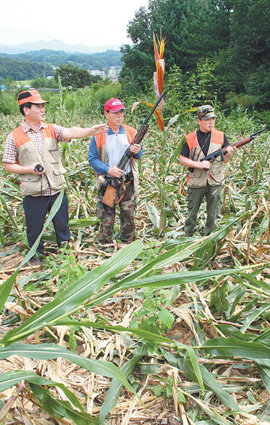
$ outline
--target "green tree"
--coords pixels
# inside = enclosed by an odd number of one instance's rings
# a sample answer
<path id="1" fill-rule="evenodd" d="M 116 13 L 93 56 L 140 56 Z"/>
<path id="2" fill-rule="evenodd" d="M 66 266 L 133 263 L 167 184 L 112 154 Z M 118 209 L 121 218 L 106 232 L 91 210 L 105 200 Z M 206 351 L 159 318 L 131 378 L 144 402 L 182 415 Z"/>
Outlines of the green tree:
<path id="1" fill-rule="evenodd" d="M 31 82 L 31 86 L 37 88 L 58 88 L 58 85 L 54 78 L 50 79 L 44 78 L 45 77 L 41 77 L 36 79 Z"/>
<path id="2" fill-rule="evenodd" d="M 60 65 L 60 67 L 56 70 L 55 79 L 57 82 L 58 80 L 58 75 L 60 76 L 63 86 L 71 86 L 74 88 L 82 88 L 88 86 L 90 86 L 92 82 L 92 78 L 88 71 L 79 68 L 72 65 Z"/>
<path id="3" fill-rule="evenodd" d="M 270 25 L 269 0 L 169 0 L 150 0 L 148 8 L 142 8 L 135 14 L 135 18 L 129 23 L 127 31 L 133 43 L 132 47 L 125 45 L 122 49 L 124 66 L 121 75 L 124 91 L 133 84 L 136 92 L 138 85 L 141 90 L 146 90 L 155 68 L 153 58 L 153 31 L 158 36 L 161 31 L 166 41 L 165 48 L 165 60 L 167 70 L 176 65 L 183 73 L 183 84 L 187 81 L 194 91 L 196 84 L 199 92 L 203 89 L 205 93 L 199 97 L 206 99 L 209 93 L 217 94 L 220 101 L 224 102 L 228 93 L 244 94 L 246 103 L 250 98 L 250 106 L 257 105 L 264 108 L 269 106 L 269 82 L 268 73 L 270 62 Z M 202 72 L 197 68 L 208 60 L 211 65 L 211 77 L 206 91 L 202 84 L 201 76 L 205 80 L 207 68 Z M 201 75 L 198 82 L 197 74 Z M 209 90 L 212 83 L 214 88 Z"/>
<path id="4" fill-rule="evenodd" d="M 142 89 L 147 79 L 151 78 L 154 69 L 153 48 L 153 31 L 158 36 L 161 30 L 166 42 L 165 52 L 166 67 L 169 68 L 176 64 L 184 72 L 195 70 L 198 60 L 202 57 L 212 57 L 217 50 L 226 47 L 229 41 L 230 29 L 231 1 L 209 0 L 150 0 L 148 8 L 141 8 L 136 12 L 135 17 L 128 26 L 127 32 L 133 43 L 133 47 L 125 46 L 122 49 L 123 56 L 122 59 L 124 64 L 121 75 L 122 78 L 126 77 L 129 73 L 139 84 Z"/>
<path id="5" fill-rule="evenodd" d="M 232 24 L 232 41 L 234 45 L 234 60 L 238 61 L 238 65 L 241 76 L 242 85 L 241 89 L 246 93 L 252 96 L 259 96 L 258 101 L 259 106 L 269 107 L 270 103 L 269 96 L 269 78 L 270 56 L 270 27 L 269 0 L 258 0 L 254 1 L 250 0 L 235 0 Z"/>

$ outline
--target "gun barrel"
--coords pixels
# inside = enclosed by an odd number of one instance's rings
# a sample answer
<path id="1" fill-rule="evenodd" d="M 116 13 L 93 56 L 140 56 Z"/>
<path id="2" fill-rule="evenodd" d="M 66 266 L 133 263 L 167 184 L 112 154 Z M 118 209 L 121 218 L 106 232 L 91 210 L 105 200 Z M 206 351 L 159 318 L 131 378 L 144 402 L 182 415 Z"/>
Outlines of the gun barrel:
<path id="1" fill-rule="evenodd" d="M 143 124 L 140 129 L 135 136 L 134 140 L 132 141 L 131 145 L 138 144 L 141 142 L 146 133 L 148 129 L 148 125 L 147 124 L 152 115 L 160 102 L 162 99 L 164 95 L 164 93 L 162 93 L 155 104 L 147 118 L 145 120 Z M 130 150 L 130 145 L 126 150 L 119 162 L 117 166 L 119 168 L 123 170 L 125 166 L 131 157 L 132 156 L 132 152 Z"/>
<path id="2" fill-rule="evenodd" d="M 261 132 L 265 130 L 264 128 L 260 130 L 243 139 L 240 140 L 232 144 L 231 146 L 236 146 L 234 147 L 238 148 L 252 141 L 256 135 L 260 134 Z M 226 151 L 226 148 L 222 148 L 225 149 Z"/>
<path id="3" fill-rule="evenodd" d="M 262 128 L 262 129 L 254 133 L 250 136 L 252 138 L 264 131 L 265 131 L 265 128 Z"/>
<path id="4" fill-rule="evenodd" d="M 163 92 L 158 99 L 156 103 L 149 114 L 145 120 L 143 124 L 143 126 L 147 125 L 147 124 L 151 117 L 154 112 L 164 96 L 164 92 Z"/>

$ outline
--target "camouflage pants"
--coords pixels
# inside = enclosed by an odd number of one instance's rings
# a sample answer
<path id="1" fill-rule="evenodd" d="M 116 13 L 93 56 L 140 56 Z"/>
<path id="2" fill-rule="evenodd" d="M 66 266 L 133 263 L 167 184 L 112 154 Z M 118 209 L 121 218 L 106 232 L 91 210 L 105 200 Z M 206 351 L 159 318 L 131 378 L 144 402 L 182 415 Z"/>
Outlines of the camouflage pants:
<path id="1" fill-rule="evenodd" d="M 121 187 L 117 192 L 115 201 L 117 203 L 120 198 L 124 194 L 118 205 L 120 210 L 120 240 L 125 243 L 130 243 L 134 239 L 135 229 L 135 213 L 137 204 L 133 181 L 125 184 L 125 190 Z M 98 199 L 96 207 L 96 214 L 99 219 L 100 217 L 100 234 L 99 243 L 102 245 L 113 243 L 113 234 L 116 211 L 116 205 L 112 208 L 102 203 L 102 198 L 105 191 L 106 187 L 102 187 L 99 191 L 98 195 Z"/>
<path id="2" fill-rule="evenodd" d="M 187 218 L 185 222 L 185 231 L 188 235 L 192 235 L 196 231 L 196 227 L 197 215 L 201 204 L 204 197 L 206 200 L 206 206 L 207 218 L 205 226 L 202 232 L 204 235 L 208 235 L 215 230 L 217 226 L 216 223 L 219 212 L 222 205 L 222 201 L 221 196 L 222 186 L 213 186 L 207 185 L 206 187 L 198 188 L 188 188 L 188 214 Z"/>

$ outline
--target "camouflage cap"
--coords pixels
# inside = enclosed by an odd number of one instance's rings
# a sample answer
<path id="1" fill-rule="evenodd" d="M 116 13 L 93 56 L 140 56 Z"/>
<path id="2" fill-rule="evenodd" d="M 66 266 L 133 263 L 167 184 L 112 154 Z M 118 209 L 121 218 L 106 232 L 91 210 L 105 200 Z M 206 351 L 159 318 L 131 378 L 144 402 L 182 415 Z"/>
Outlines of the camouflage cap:
<path id="1" fill-rule="evenodd" d="M 203 120 L 207 120 L 211 118 L 215 118 L 216 116 L 214 112 L 214 110 L 213 106 L 209 105 L 204 105 L 200 107 L 197 110 L 198 119 Z"/>

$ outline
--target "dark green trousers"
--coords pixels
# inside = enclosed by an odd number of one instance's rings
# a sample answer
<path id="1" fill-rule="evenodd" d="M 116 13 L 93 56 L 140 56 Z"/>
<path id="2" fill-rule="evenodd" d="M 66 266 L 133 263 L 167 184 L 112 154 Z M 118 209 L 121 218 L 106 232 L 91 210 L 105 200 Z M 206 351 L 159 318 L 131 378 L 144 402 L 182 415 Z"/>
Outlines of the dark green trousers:
<path id="1" fill-rule="evenodd" d="M 188 215 L 185 222 L 185 231 L 188 235 L 192 235 L 196 231 L 197 223 L 197 217 L 200 206 L 204 198 L 206 199 L 206 205 L 207 217 L 205 226 L 202 233 L 207 236 L 217 228 L 216 222 L 218 214 L 222 205 L 221 193 L 222 189 L 221 185 L 217 186 L 213 186 L 207 185 L 206 187 L 198 188 L 188 188 Z"/>

